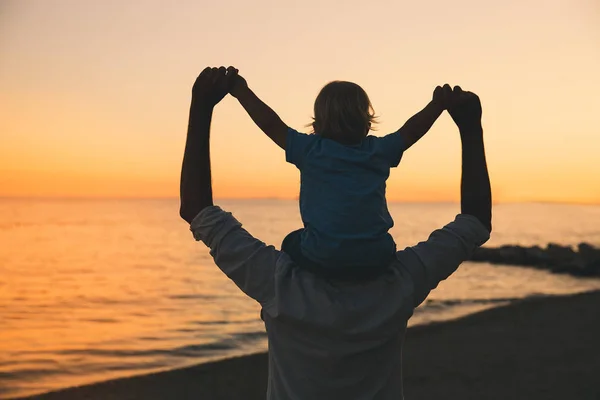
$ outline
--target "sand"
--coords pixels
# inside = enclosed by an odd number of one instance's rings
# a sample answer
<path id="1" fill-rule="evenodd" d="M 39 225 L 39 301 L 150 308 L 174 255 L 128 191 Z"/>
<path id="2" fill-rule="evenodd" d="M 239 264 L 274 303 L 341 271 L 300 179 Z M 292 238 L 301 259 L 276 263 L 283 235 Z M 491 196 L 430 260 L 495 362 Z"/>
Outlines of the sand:
<path id="1" fill-rule="evenodd" d="M 427 399 L 447 399 L 600 400 L 600 291 L 576 295 L 530 299 L 503 307 L 485 311 L 454 321 L 410 328 L 407 336 L 404 350 L 405 396 L 406 400 Z M 267 372 L 267 354 L 257 354 L 202 365 L 62 390 L 34 398 L 44 400 L 67 399 L 204 399 L 265 399 Z"/>

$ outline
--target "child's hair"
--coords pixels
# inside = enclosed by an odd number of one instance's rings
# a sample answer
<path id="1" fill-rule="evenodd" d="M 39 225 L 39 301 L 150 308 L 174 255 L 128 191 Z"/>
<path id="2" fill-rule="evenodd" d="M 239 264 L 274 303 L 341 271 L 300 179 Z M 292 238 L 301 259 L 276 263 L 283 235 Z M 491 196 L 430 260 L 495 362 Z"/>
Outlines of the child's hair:
<path id="1" fill-rule="evenodd" d="M 313 123 L 308 125 L 313 127 L 313 133 L 335 140 L 343 144 L 356 144 L 361 142 L 367 135 L 373 124 L 377 123 L 373 108 L 367 93 L 357 84 L 345 81 L 332 81 L 322 88 L 315 101 Z"/>

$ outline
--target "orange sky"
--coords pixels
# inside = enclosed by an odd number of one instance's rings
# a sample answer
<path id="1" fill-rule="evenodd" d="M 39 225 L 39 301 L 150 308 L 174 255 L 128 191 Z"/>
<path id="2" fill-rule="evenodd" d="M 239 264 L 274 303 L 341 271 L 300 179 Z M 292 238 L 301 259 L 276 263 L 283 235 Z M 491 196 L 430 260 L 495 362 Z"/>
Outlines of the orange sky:
<path id="1" fill-rule="evenodd" d="M 197 1 L 15 1 L 0 2 L 0 196 L 177 197 L 191 86 L 197 73 L 206 65 L 236 65 L 255 92 L 276 110 L 288 124 L 300 130 L 310 119 L 313 101 L 322 85 L 334 78 L 355 81 L 367 90 L 381 121 L 377 135 L 393 131 L 429 101 L 434 86 L 447 82 L 475 91 L 482 98 L 489 167 L 496 201 L 548 201 L 600 203 L 600 7 L 595 0 L 536 0 L 528 1 L 432 0 L 419 2 L 338 0 L 201 2 Z M 215 111 L 212 133 L 213 177 L 216 197 L 295 197 L 298 191 L 298 170 L 285 163 L 283 152 L 258 130 L 233 98 L 226 98 Z M 408 151 L 388 182 L 388 199 L 410 201 L 445 201 L 459 198 L 460 146 L 457 131 L 445 113 L 423 140 Z"/>

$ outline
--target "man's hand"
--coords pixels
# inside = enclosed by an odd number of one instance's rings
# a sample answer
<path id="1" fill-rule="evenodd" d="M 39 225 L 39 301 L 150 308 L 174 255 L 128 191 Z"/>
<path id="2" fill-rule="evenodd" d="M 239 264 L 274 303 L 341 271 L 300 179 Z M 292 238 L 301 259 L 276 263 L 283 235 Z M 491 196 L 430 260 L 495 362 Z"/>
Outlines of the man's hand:
<path id="1" fill-rule="evenodd" d="M 480 100 L 478 96 L 471 92 L 462 90 L 459 86 L 455 86 L 451 94 L 448 106 L 448 111 L 452 118 L 459 128 L 462 133 L 470 132 L 471 128 L 481 126 L 482 108 Z"/>
<path id="2" fill-rule="evenodd" d="M 232 66 L 227 69 L 223 66 L 218 68 L 214 67 L 213 68 L 209 67 L 205 68 L 197 78 L 192 89 L 192 99 L 194 103 L 201 104 L 209 107 L 213 107 L 223 99 L 228 92 L 232 82 L 232 78 L 238 74 L 232 72 L 236 71 Z"/>
<path id="3" fill-rule="evenodd" d="M 432 101 L 433 104 L 443 111 L 444 110 L 448 109 L 452 99 L 453 93 L 452 89 L 448 83 L 443 86 L 437 86 L 434 91 Z"/>

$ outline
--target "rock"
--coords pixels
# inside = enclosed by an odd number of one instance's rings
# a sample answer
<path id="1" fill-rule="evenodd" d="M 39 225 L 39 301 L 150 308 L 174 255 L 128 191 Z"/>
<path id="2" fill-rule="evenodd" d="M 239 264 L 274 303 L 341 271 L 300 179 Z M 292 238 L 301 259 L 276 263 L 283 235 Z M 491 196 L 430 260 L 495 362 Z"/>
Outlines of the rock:
<path id="1" fill-rule="evenodd" d="M 552 265 L 556 265 L 567 264 L 574 259 L 575 255 L 574 251 L 571 247 L 565 246 L 561 246 L 553 243 L 549 243 L 546 250 L 549 260 Z"/>
<path id="2" fill-rule="evenodd" d="M 524 256 L 524 260 L 525 264 L 523 265 L 528 265 L 541 266 L 546 265 L 550 260 L 549 256 L 544 249 L 538 246 L 534 246 L 530 248 L 525 248 Z"/>
<path id="3" fill-rule="evenodd" d="M 572 260 L 566 263 L 558 264 L 550 268 L 553 273 L 562 273 L 569 274 L 575 276 L 592 276 L 593 272 L 588 267 L 589 264 L 585 262 L 583 258 L 578 255 Z"/>
<path id="4" fill-rule="evenodd" d="M 593 274 L 590 276 L 600 276 L 600 260 L 597 261 L 592 263 L 589 263 L 587 267 L 589 271 Z"/>
<path id="5" fill-rule="evenodd" d="M 596 248 L 586 243 L 580 243 L 578 246 L 578 251 L 579 255 L 589 263 L 593 263 L 600 262 L 600 248 Z"/>
<path id="6" fill-rule="evenodd" d="M 529 266 L 545 269 L 555 273 L 563 273 L 581 277 L 600 276 L 600 249 L 586 243 L 580 243 L 577 247 L 577 252 L 569 246 L 562 246 L 551 242 L 545 249 L 538 246 L 526 247 L 515 245 L 506 245 L 496 248 L 490 248 L 486 247 L 476 249 L 471 260 L 499 264 Z"/>

